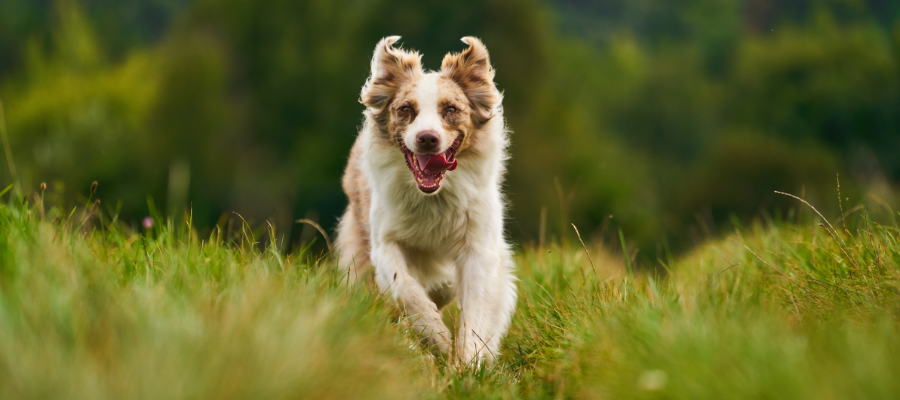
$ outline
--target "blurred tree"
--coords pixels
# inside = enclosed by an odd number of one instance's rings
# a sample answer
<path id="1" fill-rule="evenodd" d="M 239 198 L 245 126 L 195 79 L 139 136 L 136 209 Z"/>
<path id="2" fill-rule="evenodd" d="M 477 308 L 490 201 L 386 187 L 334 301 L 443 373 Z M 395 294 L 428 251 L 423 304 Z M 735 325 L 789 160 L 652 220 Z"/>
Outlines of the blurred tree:
<path id="1" fill-rule="evenodd" d="M 800 29 L 787 27 L 769 36 L 745 40 L 739 51 L 731 102 L 737 125 L 758 127 L 761 131 L 784 137 L 797 138 L 817 137 L 823 142 L 845 153 L 859 145 L 873 149 L 892 180 L 900 179 L 900 160 L 896 151 L 900 146 L 900 68 L 897 54 L 891 47 L 891 39 L 888 32 L 870 25 L 839 27 L 828 13 L 822 13 L 810 26 Z"/>
<path id="2" fill-rule="evenodd" d="M 25 186 L 33 186 L 42 181 L 62 180 L 74 187 L 86 189 L 93 179 L 113 185 L 102 187 L 108 198 L 121 199 L 140 207 L 147 192 L 141 188 L 149 184 L 144 166 L 149 165 L 147 156 L 138 145 L 145 132 L 144 128 L 157 91 L 158 76 L 150 54 L 140 51 L 132 53 L 115 66 L 109 65 L 108 56 L 85 14 L 73 3 L 64 3 L 58 10 L 59 22 L 50 33 L 49 55 L 43 51 L 43 46 L 33 43 L 27 49 L 24 68 L 28 72 L 4 87 L 3 95 L 11 141 L 16 161 L 22 165 L 20 178 Z"/>
<path id="3" fill-rule="evenodd" d="M 23 66 L 25 50 L 28 43 L 44 46 L 52 46 L 51 36 L 61 18 L 67 18 L 57 12 L 67 13 L 76 5 L 91 21 L 92 29 L 98 33 L 98 46 L 116 58 L 123 56 L 135 47 L 155 43 L 167 31 L 173 18 L 187 7 L 191 0 L 79 0 L 4 0 L 0 5 L 0 76 L 19 70 Z"/>

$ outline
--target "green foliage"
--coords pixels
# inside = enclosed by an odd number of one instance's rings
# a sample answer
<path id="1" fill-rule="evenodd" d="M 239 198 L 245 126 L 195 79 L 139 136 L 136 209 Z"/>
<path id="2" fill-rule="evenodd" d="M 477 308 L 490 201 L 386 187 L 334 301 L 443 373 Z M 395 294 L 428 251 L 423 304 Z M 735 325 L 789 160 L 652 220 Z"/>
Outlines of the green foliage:
<path id="1" fill-rule="evenodd" d="M 144 0 L 130 1 L 108 0 L 6 0 L 0 6 L 0 75 L 5 75 L 26 69 L 27 54 L 28 48 L 36 46 L 45 48 L 50 46 L 58 33 L 55 27 L 70 16 L 73 6 L 87 14 L 102 40 L 105 49 L 116 58 L 129 53 L 135 46 L 145 46 L 159 40 L 169 26 L 171 20 L 186 8 L 191 0 Z"/>
<path id="2" fill-rule="evenodd" d="M 0 75 L 0 85 L 14 154 L 24 187 L 55 181 L 79 187 L 100 179 L 107 198 L 122 200 L 121 217 L 134 222 L 147 214 L 143 200 L 148 196 L 165 205 L 163 212 L 176 218 L 189 208 L 198 226 L 206 230 L 238 211 L 252 221 L 268 220 L 283 228 L 300 216 L 317 219 L 329 228 L 346 205 L 339 178 L 362 116 L 357 94 L 366 78 L 373 44 L 384 35 L 401 34 L 405 46 L 422 50 L 426 67 L 437 68 L 444 53 L 461 50 L 460 36 L 479 35 L 489 47 L 513 136 L 507 188 L 512 220 L 509 231 L 518 241 L 537 241 L 543 225 L 548 237 L 572 239 L 569 222 L 581 226 L 587 236 L 615 243 L 618 226 L 641 251 L 636 261 L 645 267 L 659 257 L 663 242 L 679 253 L 736 220 L 745 224 L 764 210 L 773 215 L 796 213 L 792 204 L 771 194 L 776 190 L 800 192 L 835 211 L 832 194 L 835 173 L 848 178 L 842 190 L 853 206 L 879 200 L 895 208 L 900 177 L 900 112 L 900 10 L 876 1 L 780 2 L 694 0 L 663 5 L 645 1 L 551 2 L 498 0 L 454 2 L 224 0 L 216 1 L 145 0 L 104 10 L 101 0 L 35 5 L 14 1 L 4 5 L 29 25 L 0 17 L 0 38 L 26 37 L 0 52 L 20 58 Z M 158 10 L 165 29 L 144 20 L 125 26 L 110 23 L 109 14 L 133 15 L 141 7 Z M 297 230 L 289 232 L 290 246 L 309 239 Z"/>
<path id="3" fill-rule="evenodd" d="M 21 164 L 19 182 L 33 187 L 42 181 L 57 181 L 55 192 L 63 192 L 65 184 L 87 186 L 91 181 L 118 182 L 110 196 L 134 204 L 143 204 L 146 194 L 139 187 L 155 178 L 159 180 L 158 171 L 148 170 L 152 157 L 146 150 L 156 139 L 144 134 L 159 88 L 158 62 L 147 51 L 137 51 L 111 66 L 89 21 L 78 7 L 63 8 L 61 23 L 53 36 L 53 47 L 57 50 L 50 54 L 44 54 L 36 43 L 31 46 L 26 65 L 27 75 L 8 84 L 9 95 L 3 96 L 14 161 Z"/>

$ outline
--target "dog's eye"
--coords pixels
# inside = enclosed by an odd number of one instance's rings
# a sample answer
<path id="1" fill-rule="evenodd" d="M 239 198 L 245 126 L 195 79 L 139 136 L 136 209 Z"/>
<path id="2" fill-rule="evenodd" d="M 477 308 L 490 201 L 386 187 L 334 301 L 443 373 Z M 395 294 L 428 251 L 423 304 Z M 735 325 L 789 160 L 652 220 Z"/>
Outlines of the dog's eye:
<path id="1" fill-rule="evenodd" d="M 407 114 L 411 113 L 412 110 L 410 106 L 403 106 L 399 108 L 399 112 L 402 114 Z"/>
<path id="2" fill-rule="evenodd" d="M 458 110 L 455 106 L 449 106 L 446 108 L 446 112 L 449 114 L 453 114 L 459 111 Z"/>

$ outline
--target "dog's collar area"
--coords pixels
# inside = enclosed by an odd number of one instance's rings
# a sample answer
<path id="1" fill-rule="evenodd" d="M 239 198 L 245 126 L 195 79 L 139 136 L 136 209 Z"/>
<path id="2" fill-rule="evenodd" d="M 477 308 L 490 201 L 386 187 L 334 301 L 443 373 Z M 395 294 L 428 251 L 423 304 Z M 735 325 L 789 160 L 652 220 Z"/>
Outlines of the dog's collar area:
<path id="1" fill-rule="evenodd" d="M 418 189 L 424 193 L 433 193 L 440 189 L 445 172 L 455 170 L 458 164 L 456 157 L 456 153 L 461 143 L 461 137 L 456 139 L 452 145 L 445 151 L 441 153 L 431 154 L 419 154 L 412 151 L 406 146 L 402 139 L 398 140 L 409 170 L 413 173 Z"/>

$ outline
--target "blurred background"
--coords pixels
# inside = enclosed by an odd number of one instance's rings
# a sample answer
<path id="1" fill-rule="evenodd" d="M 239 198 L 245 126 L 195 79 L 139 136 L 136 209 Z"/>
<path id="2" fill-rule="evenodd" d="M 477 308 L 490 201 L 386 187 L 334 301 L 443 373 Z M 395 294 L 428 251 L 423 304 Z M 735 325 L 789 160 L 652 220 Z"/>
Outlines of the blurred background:
<path id="1" fill-rule="evenodd" d="M 206 232 L 239 213 L 257 227 L 271 220 L 293 245 L 311 240 L 315 232 L 291 221 L 309 217 L 331 230 L 347 203 L 339 185 L 342 169 L 362 118 L 358 97 L 375 43 L 385 35 L 403 35 L 402 46 L 423 51 L 425 67 L 437 70 L 444 53 L 463 50 L 462 35 L 480 36 L 490 50 L 514 143 L 506 188 L 511 205 L 507 230 L 519 245 L 574 237 L 569 222 L 578 225 L 584 237 L 618 244 L 620 231 L 639 259 L 654 260 L 666 251 L 676 252 L 755 220 L 789 220 L 810 212 L 774 190 L 801 194 L 829 216 L 862 211 L 876 218 L 896 218 L 900 162 L 900 2 L 889 0 L 553 0 L 425 1 L 359 0 L 5 0 L 0 3 L 0 87 L 11 154 L 0 165 L 0 184 L 18 181 L 29 192 L 48 182 L 48 196 L 77 200 L 86 196 L 91 182 L 97 180 L 104 209 L 134 226 L 153 209 L 174 217 L 191 208 L 195 226 Z"/>

